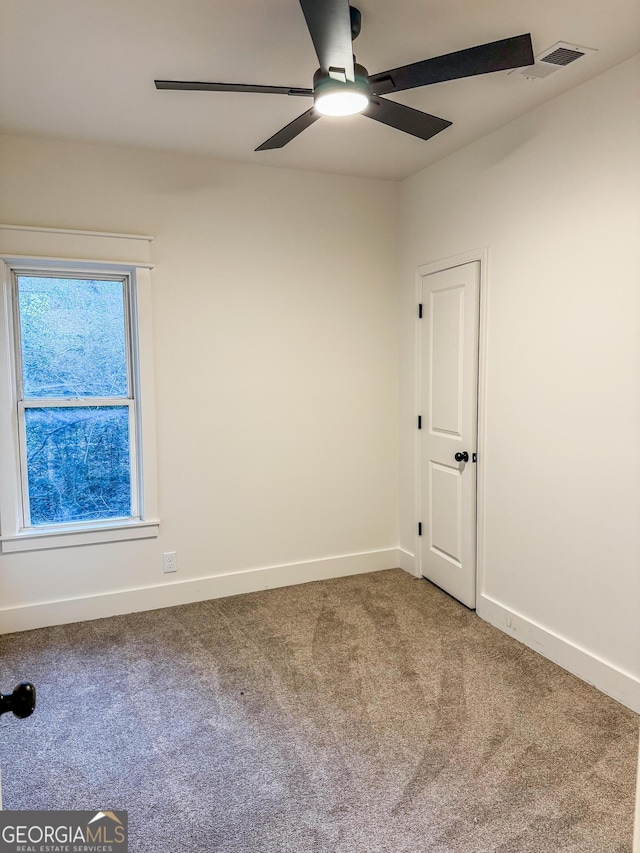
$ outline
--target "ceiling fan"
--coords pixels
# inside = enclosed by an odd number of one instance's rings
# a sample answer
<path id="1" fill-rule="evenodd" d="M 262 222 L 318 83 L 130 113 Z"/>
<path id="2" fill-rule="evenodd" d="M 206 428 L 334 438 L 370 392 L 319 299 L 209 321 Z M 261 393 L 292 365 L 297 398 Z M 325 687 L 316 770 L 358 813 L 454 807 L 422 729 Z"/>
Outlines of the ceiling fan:
<path id="1" fill-rule="evenodd" d="M 451 122 L 382 97 L 396 92 L 455 79 L 531 65 L 534 61 L 530 34 L 516 36 L 416 62 L 372 75 L 354 59 L 352 43 L 361 31 L 361 12 L 345 0 L 299 0 L 320 65 L 313 78 L 313 89 L 233 83 L 154 80 L 157 89 L 278 94 L 314 98 L 314 105 L 260 145 L 255 151 L 282 148 L 323 115 L 344 116 L 358 113 L 422 139 L 427 140 L 451 125 Z"/>

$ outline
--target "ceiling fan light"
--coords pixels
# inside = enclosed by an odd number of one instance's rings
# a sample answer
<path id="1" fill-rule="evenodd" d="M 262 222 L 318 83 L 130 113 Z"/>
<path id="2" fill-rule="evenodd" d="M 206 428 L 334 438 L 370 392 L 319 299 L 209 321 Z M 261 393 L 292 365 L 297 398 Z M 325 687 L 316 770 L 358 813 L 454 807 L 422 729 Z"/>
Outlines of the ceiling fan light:
<path id="1" fill-rule="evenodd" d="M 318 70 L 314 76 L 314 101 L 315 107 L 320 114 L 330 116 L 348 116 L 362 112 L 369 103 L 371 92 L 366 70 L 363 66 L 354 63 L 355 77 L 354 81 L 342 81 L 335 78 Z"/>
<path id="2" fill-rule="evenodd" d="M 359 91 L 344 90 L 340 91 L 334 91 L 321 94 L 315 99 L 315 106 L 318 111 L 324 115 L 331 116 L 344 116 L 353 115 L 361 112 L 365 109 L 369 102 L 369 98 L 363 93 Z"/>

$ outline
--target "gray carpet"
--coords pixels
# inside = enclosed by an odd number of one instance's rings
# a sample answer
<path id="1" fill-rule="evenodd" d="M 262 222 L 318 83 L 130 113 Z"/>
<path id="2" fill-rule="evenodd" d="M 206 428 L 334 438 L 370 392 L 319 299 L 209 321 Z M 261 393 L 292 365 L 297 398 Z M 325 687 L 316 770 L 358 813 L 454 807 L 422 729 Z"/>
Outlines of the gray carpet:
<path id="1" fill-rule="evenodd" d="M 0 761 L 6 809 L 128 809 L 131 851 L 219 851 L 223 853 L 538 853 L 630 853 L 637 748 L 637 716 L 482 621 L 430 584 L 394 570 L 0 637 L 1 688 L 6 691 L 23 676 L 37 683 L 39 704 L 36 714 L 24 722 L 5 714 L 0 721 Z"/>

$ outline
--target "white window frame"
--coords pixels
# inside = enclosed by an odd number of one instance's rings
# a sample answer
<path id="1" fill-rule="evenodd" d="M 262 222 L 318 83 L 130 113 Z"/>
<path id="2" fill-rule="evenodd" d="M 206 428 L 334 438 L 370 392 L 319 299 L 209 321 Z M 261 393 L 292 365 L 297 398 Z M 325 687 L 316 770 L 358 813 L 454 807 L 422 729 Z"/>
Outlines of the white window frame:
<path id="1" fill-rule="evenodd" d="M 151 264 L 147 262 L 110 260 L 123 247 L 135 256 L 143 253 L 137 241 L 147 241 L 147 250 L 151 238 L 137 236 L 102 234 L 9 226 L 0 226 L 0 552 L 7 553 L 156 537 L 158 533 L 154 387 L 152 358 L 153 352 L 151 321 Z M 117 401 L 121 405 L 129 405 L 132 443 L 132 517 L 124 519 L 86 521 L 67 524 L 28 526 L 23 501 L 26 497 L 25 472 L 20 459 L 25 458 L 20 411 L 39 402 L 33 399 L 20 400 L 19 375 L 19 343 L 16 338 L 15 275 L 26 273 L 37 275 L 68 275 L 75 278 L 116 278 L 127 282 L 128 298 L 125 310 L 129 312 L 130 396 Z M 97 399 L 56 400 L 56 405 L 99 405 L 105 401 Z M 81 260 L 83 247 L 90 243 L 91 249 L 100 249 L 99 260 Z M 61 250 L 61 257 L 43 257 L 37 250 L 44 244 Z M 36 250 L 26 254 L 7 253 L 6 244 L 31 247 Z M 62 252 L 72 246 L 76 257 L 62 257 Z M 135 417 L 130 411 L 135 405 Z"/>

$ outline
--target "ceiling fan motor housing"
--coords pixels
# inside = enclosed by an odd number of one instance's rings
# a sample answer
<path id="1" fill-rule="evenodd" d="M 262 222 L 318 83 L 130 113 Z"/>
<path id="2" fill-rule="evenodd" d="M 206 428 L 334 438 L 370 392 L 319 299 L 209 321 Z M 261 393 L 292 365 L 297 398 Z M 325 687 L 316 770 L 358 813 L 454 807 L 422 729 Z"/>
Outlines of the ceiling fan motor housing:
<path id="1" fill-rule="evenodd" d="M 358 63 L 354 63 L 354 82 L 339 78 L 341 76 L 325 72 L 321 69 L 316 70 L 313 80 L 314 99 L 317 101 L 319 97 L 340 92 L 349 92 L 362 94 L 369 100 L 372 94 L 372 90 L 368 78 L 368 72 L 366 68 Z"/>

